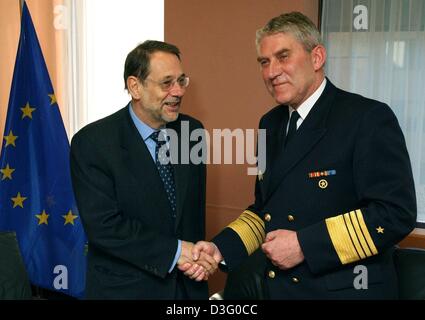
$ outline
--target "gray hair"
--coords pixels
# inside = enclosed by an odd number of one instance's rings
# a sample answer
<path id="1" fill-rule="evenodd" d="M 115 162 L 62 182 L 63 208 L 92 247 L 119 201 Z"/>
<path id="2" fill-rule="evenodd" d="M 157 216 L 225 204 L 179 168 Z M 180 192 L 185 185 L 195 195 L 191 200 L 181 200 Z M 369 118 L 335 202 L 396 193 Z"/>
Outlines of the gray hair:
<path id="1" fill-rule="evenodd" d="M 261 40 L 266 36 L 267 36 L 279 33 L 287 33 L 293 35 L 304 47 L 306 51 L 311 52 L 318 44 L 323 45 L 322 39 L 319 31 L 312 21 L 305 15 L 299 12 L 292 12 L 290 13 L 286 13 L 273 18 L 262 28 L 256 31 L 256 45 L 258 49 Z"/>

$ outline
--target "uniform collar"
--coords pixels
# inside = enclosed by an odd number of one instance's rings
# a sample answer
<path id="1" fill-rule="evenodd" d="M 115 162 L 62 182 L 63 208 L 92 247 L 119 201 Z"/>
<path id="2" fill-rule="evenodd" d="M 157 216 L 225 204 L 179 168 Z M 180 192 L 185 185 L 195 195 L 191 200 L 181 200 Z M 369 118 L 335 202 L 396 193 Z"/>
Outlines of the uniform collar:
<path id="1" fill-rule="evenodd" d="M 325 88 L 327 81 L 325 77 L 320 85 L 312 95 L 306 100 L 297 108 L 297 112 L 299 113 L 301 119 L 304 121 L 307 116 L 315 104 L 322 94 Z M 294 110 L 293 108 L 289 106 L 289 116 L 291 115 Z"/>

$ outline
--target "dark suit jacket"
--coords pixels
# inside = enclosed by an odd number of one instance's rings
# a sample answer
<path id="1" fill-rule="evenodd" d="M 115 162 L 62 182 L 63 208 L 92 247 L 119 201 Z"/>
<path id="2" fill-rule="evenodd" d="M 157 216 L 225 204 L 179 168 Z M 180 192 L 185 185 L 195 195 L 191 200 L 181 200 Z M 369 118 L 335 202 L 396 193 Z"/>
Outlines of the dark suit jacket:
<path id="1" fill-rule="evenodd" d="M 173 164 L 177 195 L 177 205 L 176 220 L 174 224 L 168 199 L 156 166 L 130 116 L 128 106 L 114 114 L 87 126 L 81 130 L 73 137 L 71 147 L 71 166 L 73 186 L 80 215 L 89 241 L 86 292 L 87 298 L 114 299 L 174 299 L 178 270 L 168 273 L 176 252 L 178 239 L 196 242 L 205 238 L 205 187 L 206 179 L 205 164 Z M 199 283 L 182 277 L 190 299 L 203 299 L 208 297 L 207 283 Z M 203 126 L 200 122 L 188 116 L 181 114 L 178 120 L 166 126 L 177 131 L 180 140 L 181 123 L 185 121 L 190 132 Z M 190 147 L 197 143 L 191 142 Z"/>
<path id="2" fill-rule="evenodd" d="M 288 119 L 288 106 L 278 106 L 263 116 L 259 127 L 267 130 L 267 168 L 262 180 L 256 180 L 255 203 L 248 209 L 264 220 L 265 233 L 278 229 L 295 230 L 306 260 L 292 269 L 284 271 L 277 268 L 262 254 L 263 263 L 257 264 L 272 299 L 284 299 L 395 298 L 397 293 L 396 275 L 392 258 L 392 248 L 414 228 L 416 219 L 416 199 L 410 162 L 403 135 L 395 116 L 388 105 L 337 89 L 329 80 L 323 93 L 286 147 L 282 148 L 285 130 Z M 247 252 L 237 233 L 228 227 L 214 239 L 229 266 L 234 267 L 247 257 Z M 356 290 L 353 283 L 359 274 L 354 271 L 356 264 L 368 267 L 367 290 Z"/>

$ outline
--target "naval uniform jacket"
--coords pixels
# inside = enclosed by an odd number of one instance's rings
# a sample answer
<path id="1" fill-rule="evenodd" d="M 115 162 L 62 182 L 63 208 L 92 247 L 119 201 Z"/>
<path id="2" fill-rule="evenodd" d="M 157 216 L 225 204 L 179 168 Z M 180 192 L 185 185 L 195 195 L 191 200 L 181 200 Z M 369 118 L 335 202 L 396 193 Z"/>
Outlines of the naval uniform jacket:
<path id="1" fill-rule="evenodd" d="M 337 88 L 328 80 L 324 91 L 287 145 L 283 148 L 284 134 L 288 119 L 288 107 L 284 105 L 277 106 L 262 117 L 259 127 L 267 130 L 267 166 L 265 172 L 257 176 L 255 191 L 255 203 L 244 212 L 243 220 L 226 228 L 213 240 L 219 248 L 229 268 L 234 269 L 254 250 L 260 247 L 264 234 L 277 229 L 295 230 L 305 259 L 302 263 L 289 270 L 282 270 L 275 266 L 260 252 L 264 263 L 257 263 L 270 299 L 280 299 L 397 298 L 397 283 L 392 254 L 394 246 L 414 228 L 416 220 L 416 201 L 411 166 L 404 138 L 395 115 L 387 105 Z M 356 277 L 361 274 L 365 277 L 363 265 L 367 271 L 367 283 Z M 260 236 L 262 226 L 265 232 Z M 359 286 L 367 289 L 356 290 Z"/>
<path id="2" fill-rule="evenodd" d="M 208 299 L 208 289 L 205 282 L 196 282 L 186 277 L 177 276 L 178 271 L 169 272 L 177 250 L 177 239 L 195 242 L 205 238 L 205 164 L 173 164 L 177 200 L 176 219 L 172 218 L 171 208 L 163 184 L 156 166 L 129 113 L 129 107 L 127 106 L 119 111 L 82 129 L 73 137 L 71 147 L 71 166 L 73 186 L 79 211 L 88 240 L 88 263 L 86 281 L 86 296 L 90 299 L 175 299 L 177 281 L 183 281 L 189 299 Z M 178 133 L 179 153 L 180 157 L 181 128 L 187 128 L 188 133 L 203 127 L 200 122 L 188 116 L 180 114 L 177 120 L 166 125 Z M 189 142 L 191 147 L 197 142 Z M 180 127 L 184 121 L 186 126 Z"/>

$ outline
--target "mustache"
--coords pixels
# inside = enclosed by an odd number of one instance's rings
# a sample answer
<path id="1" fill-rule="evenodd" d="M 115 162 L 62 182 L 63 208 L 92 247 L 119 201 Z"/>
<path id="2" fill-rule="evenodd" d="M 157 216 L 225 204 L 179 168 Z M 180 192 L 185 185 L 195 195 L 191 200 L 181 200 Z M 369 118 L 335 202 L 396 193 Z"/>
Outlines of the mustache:
<path id="1" fill-rule="evenodd" d="M 165 101 L 164 103 L 169 104 L 173 104 L 180 103 L 182 99 L 180 98 L 176 98 L 174 99 Z"/>

